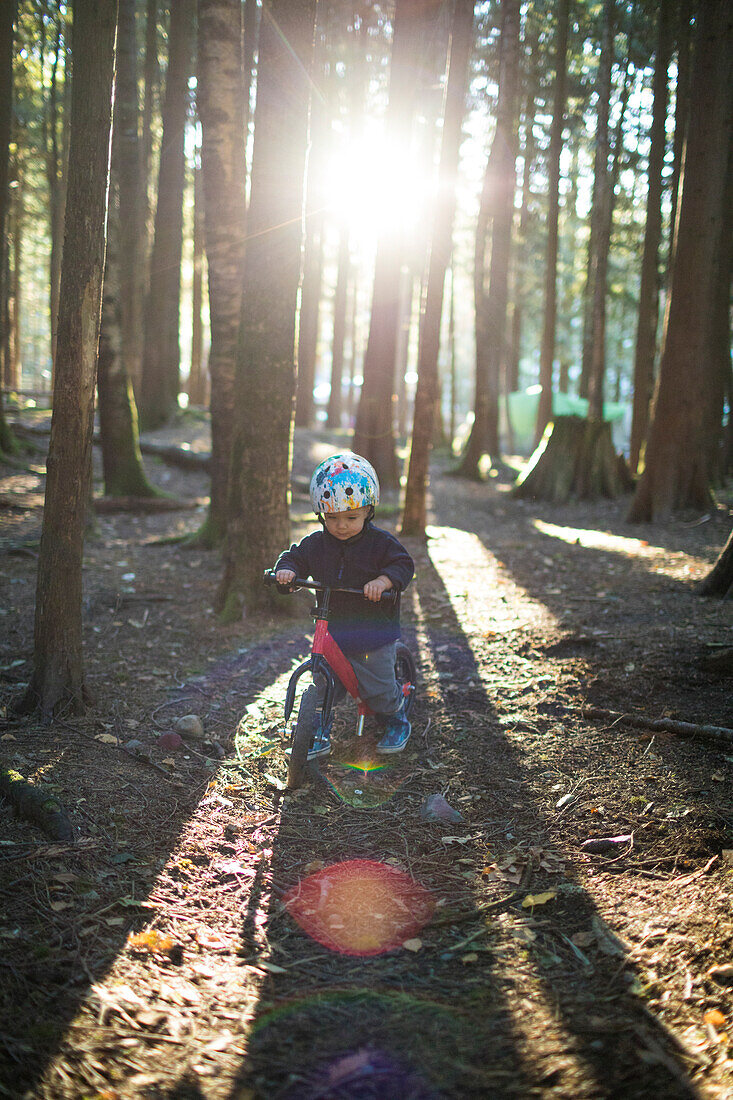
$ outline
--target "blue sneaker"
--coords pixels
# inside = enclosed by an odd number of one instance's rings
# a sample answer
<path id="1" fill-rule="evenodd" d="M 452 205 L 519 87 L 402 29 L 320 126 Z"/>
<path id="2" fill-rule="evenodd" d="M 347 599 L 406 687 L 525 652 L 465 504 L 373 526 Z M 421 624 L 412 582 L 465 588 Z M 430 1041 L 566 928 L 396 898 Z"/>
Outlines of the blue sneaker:
<path id="1" fill-rule="evenodd" d="M 380 754 L 395 754 L 403 751 L 411 735 L 411 725 L 404 713 L 404 700 L 397 712 L 389 717 L 386 722 L 384 735 L 377 744 L 376 751 Z"/>
<path id="2" fill-rule="evenodd" d="M 332 725 L 332 720 L 329 721 L 324 728 L 319 722 L 314 739 L 313 744 L 306 758 L 310 760 L 329 755 L 332 749 L 330 736 Z"/>

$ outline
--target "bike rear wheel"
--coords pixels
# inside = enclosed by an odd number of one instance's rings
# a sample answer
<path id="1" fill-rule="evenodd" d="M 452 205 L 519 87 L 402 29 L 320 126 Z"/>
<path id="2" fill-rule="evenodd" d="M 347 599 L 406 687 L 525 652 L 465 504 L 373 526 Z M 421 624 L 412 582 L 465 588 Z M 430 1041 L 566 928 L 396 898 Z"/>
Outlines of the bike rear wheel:
<path id="1" fill-rule="evenodd" d="M 306 689 L 301 698 L 300 704 L 291 742 L 291 750 L 288 763 L 288 771 L 287 784 L 288 789 L 296 789 L 304 784 L 307 765 L 307 756 L 312 745 L 316 726 L 316 717 L 318 706 L 316 685 L 311 685 Z"/>
<path id="2" fill-rule="evenodd" d="M 417 673 L 416 665 L 412 654 L 408 647 L 402 642 L 397 642 L 395 661 L 395 676 L 400 687 L 410 684 L 412 689 L 404 695 L 405 700 L 404 709 L 405 717 L 409 718 L 414 704 L 415 696 Z"/>

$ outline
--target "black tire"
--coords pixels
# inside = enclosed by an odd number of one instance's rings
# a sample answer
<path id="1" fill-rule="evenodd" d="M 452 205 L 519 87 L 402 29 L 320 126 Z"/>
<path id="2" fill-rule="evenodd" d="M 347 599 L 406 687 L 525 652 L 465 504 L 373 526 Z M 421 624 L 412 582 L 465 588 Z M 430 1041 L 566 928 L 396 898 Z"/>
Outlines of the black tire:
<path id="1" fill-rule="evenodd" d="M 315 685 L 311 685 L 306 689 L 301 698 L 296 722 L 293 733 L 291 745 L 291 752 L 289 757 L 287 785 L 288 789 L 296 789 L 303 785 L 306 775 L 308 753 L 312 745 L 316 725 L 317 701 L 317 689 Z"/>
<path id="2" fill-rule="evenodd" d="M 405 697 L 405 715 L 408 720 L 414 704 L 416 689 L 417 671 L 415 662 L 412 654 L 408 647 L 402 642 L 397 642 L 395 662 L 395 677 L 400 686 L 410 682 L 412 689 Z"/>

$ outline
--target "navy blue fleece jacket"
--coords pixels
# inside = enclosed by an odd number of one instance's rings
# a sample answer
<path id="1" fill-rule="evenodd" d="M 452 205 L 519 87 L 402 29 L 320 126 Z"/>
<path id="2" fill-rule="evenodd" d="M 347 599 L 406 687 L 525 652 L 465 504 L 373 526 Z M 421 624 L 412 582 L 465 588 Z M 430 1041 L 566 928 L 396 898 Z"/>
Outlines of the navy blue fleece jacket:
<path id="1" fill-rule="evenodd" d="M 362 589 L 366 583 L 381 575 L 388 576 L 398 594 L 406 588 L 414 574 L 414 561 L 399 541 L 391 534 L 367 522 L 360 534 L 348 540 L 338 540 L 325 530 L 314 532 L 282 554 L 276 563 L 275 570 L 289 569 L 302 579 L 310 578 L 328 585 Z M 346 655 L 373 651 L 400 638 L 400 600 L 374 603 L 361 596 L 335 592 L 331 596 L 329 623 L 329 631 Z"/>

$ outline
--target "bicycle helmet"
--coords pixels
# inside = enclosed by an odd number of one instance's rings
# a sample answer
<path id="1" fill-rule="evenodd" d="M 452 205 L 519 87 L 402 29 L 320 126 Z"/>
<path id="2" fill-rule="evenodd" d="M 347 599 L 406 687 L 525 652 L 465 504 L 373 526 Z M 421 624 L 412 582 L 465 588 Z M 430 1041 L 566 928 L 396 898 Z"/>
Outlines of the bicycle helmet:
<path id="1" fill-rule="evenodd" d="M 373 466 L 364 458 L 352 452 L 343 452 L 330 457 L 319 464 L 312 475 L 310 486 L 310 498 L 316 514 L 341 512 L 366 506 L 375 507 L 379 501 L 379 482 Z"/>

